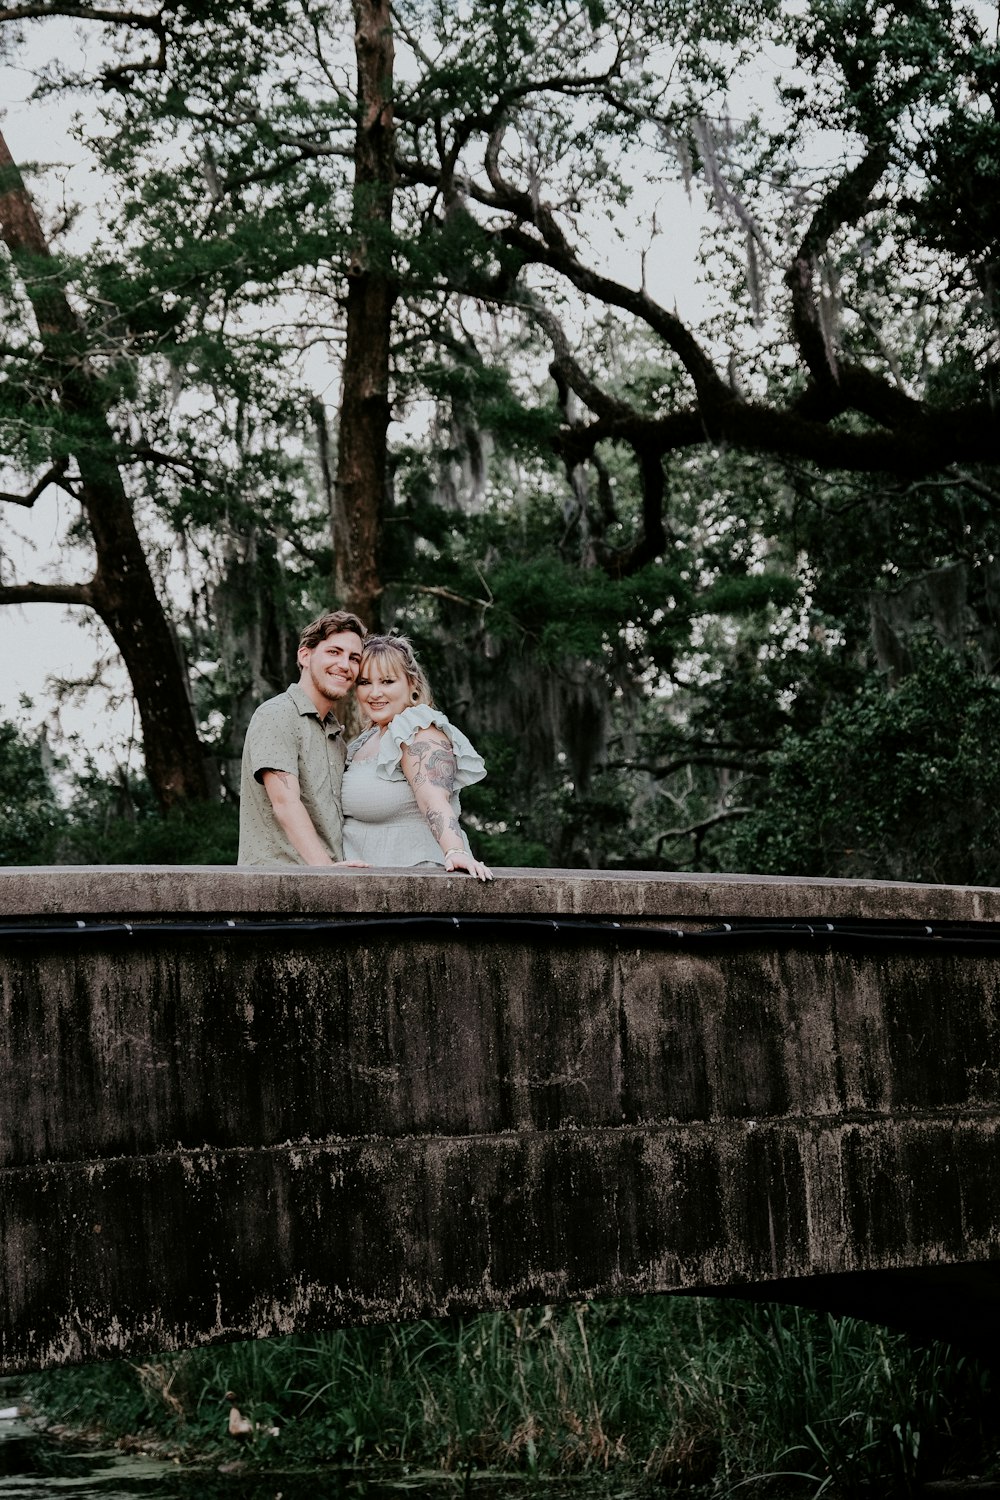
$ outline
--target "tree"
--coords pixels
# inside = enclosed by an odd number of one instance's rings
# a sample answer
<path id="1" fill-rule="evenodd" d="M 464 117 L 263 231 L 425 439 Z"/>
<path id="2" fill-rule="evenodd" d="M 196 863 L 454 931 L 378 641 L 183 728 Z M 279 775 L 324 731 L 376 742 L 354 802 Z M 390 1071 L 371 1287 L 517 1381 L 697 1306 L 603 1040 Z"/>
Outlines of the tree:
<path id="1" fill-rule="evenodd" d="M 352 216 L 353 245 L 349 262 L 342 395 L 340 409 L 337 491 L 342 527 L 334 550 L 336 595 L 365 621 L 378 621 L 382 588 L 381 565 L 381 533 L 388 502 L 388 430 L 390 418 L 390 365 L 396 281 L 390 257 L 394 184 L 393 53 L 392 21 L 388 0 L 353 0 L 357 89 Z"/>
<path id="2" fill-rule="evenodd" d="M 6 502 L 31 505 L 49 483 L 57 483 L 79 501 L 96 551 L 96 567 L 90 580 L 74 583 L 29 583 L 0 585 L 0 604 L 41 602 L 84 605 L 95 610 L 108 628 L 128 669 L 142 723 L 148 773 L 162 807 L 209 796 L 203 753 L 196 734 L 186 675 L 135 527 L 109 411 L 110 385 L 98 374 L 82 322 L 67 297 L 61 269 L 52 256 L 32 204 L 4 140 L 0 136 L 0 234 L 9 254 L 8 298 L 27 297 L 35 319 L 35 337 L 19 347 L 8 339 L 4 415 L 11 421 L 30 385 L 42 428 L 51 438 L 47 469 L 24 496 L 4 495 Z M 25 379 L 12 379 L 12 366 L 23 368 L 28 361 L 34 366 Z"/>
<path id="3" fill-rule="evenodd" d="M 521 726 L 526 755 L 512 794 L 526 807 L 532 781 L 549 804 L 548 826 L 568 828 L 588 797 L 593 836 L 580 825 L 561 848 L 567 858 L 601 858 L 624 804 L 647 809 L 628 850 L 655 861 L 682 847 L 706 864 L 761 791 L 768 755 L 790 732 L 806 737 L 866 677 L 873 611 L 878 661 L 897 674 L 957 568 L 985 648 L 992 622 L 986 545 L 969 538 L 961 515 L 974 503 L 992 536 L 997 456 L 991 159 L 997 49 L 961 8 L 931 0 L 866 9 L 854 0 L 814 0 L 807 9 L 511 0 L 484 8 L 354 5 L 355 49 L 342 39 L 343 5 L 173 6 L 123 19 L 100 74 L 108 89 L 95 148 L 120 185 L 130 215 L 107 273 L 139 275 L 166 347 L 191 352 L 195 329 L 218 366 L 247 348 L 246 318 L 271 318 L 273 369 L 292 358 L 288 327 L 346 350 L 340 429 L 334 441 L 318 421 L 328 493 L 340 488 L 331 545 L 309 537 L 301 516 L 273 533 L 313 580 L 326 568 L 361 606 L 408 624 L 436 660 L 445 685 L 495 732 L 505 711 Z M 656 180 L 696 183 L 717 217 L 706 247 L 706 282 L 714 303 L 700 328 L 587 248 L 587 230 L 599 213 L 625 219 L 635 161 Z M 744 60 L 773 44 L 796 54 L 768 117 L 729 124 L 727 98 Z M 441 418 L 432 448 L 407 434 L 385 461 L 388 418 L 428 394 Z M 461 508 L 443 480 L 463 464 L 477 475 Z M 213 463 L 197 453 L 209 528 Z"/>
<path id="4" fill-rule="evenodd" d="M 615 571 L 640 566 L 663 546 L 663 457 L 704 446 L 803 459 L 830 469 L 919 477 L 958 464 L 995 463 L 1000 455 L 989 352 L 996 330 L 980 290 L 995 248 L 982 202 L 993 201 L 981 174 L 947 174 L 950 196 L 944 205 L 941 185 L 954 152 L 973 153 L 957 122 L 978 119 L 980 135 L 996 129 L 992 91 L 997 51 L 963 10 L 938 3 L 881 6 L 873 22 L 868 7 L 831 0 L 777 20 L 775 42 L 795 43 L 804 83 L 784 88 L 785 115 L 778 127 L 724 134 L 691 97 L 699 76 L 693 66 L 678 99 L 630 99 L 613 70 L 588 85 L 614 108 L 620 133 L 638 109 L 641 126 L 679 137 L 691 170 L 700 169 L 718 211 L 737 229 L 750 254 L 743 300 L 749 314 L 761 317 L 767 288 L 784 317 L 778 347 L 759 340 L 755 370 L 748 336 L 731 362 L 643 289 L 629 286 L 584 260 L 564 197 L 566 173 L 559 130 L 547 155 L 537 145 L 545 127 L 531 128 L 536 103 L 524 74 L 529 47 L 477 118 L 456 86 L 491 43 L 491 12 L 456 45 L 438 79 L 423 80 L 419 97 L 434 97 L 434 135 L 414 130 L 413 155 L 400 161 L 400 179 L 432 184 L 444 195 L 455 180 L 484 233 L 479 294 L 519 303 L 539 322 L 552 344 L 557 377 L 573 390 L 587 415 L 564 424 L 557 445 L 571 470 L 608 442 L 627 443 L 635 450 L 645 500 L 641 533 L 628 553 L 603 559 Z M 639 405 L 608 392 L 581 360 L 529 276 L 548 272 L 551 286 L 570 284 L 590 306 L 616 309 L 660 342 L 665 377 L 654 404 Z M 941 314 L 934 342 L 925 341 L 926 368 L 907 381 L 895 352 L 908 342 L 913 305 L 935 305 Z M 841 162 L 831 173 L 809 168 L 810 136 L 816 126 L 840 133 Z M 970 363 L 965 389 L 933 381 L 935 370 L 961 350 Z M 572 88 L 577 106 L 587 91 L 579 79 L 560 79 L 543 89 L 547 107 L 562 86 Z M 743 45 L 766 28 L 766 19 L 740 12 Z M 889 235 L 893 246 L 891 270 L 870 264 Z M 671 36 L 671 14 L 660 19 L 661 40 Z"/>

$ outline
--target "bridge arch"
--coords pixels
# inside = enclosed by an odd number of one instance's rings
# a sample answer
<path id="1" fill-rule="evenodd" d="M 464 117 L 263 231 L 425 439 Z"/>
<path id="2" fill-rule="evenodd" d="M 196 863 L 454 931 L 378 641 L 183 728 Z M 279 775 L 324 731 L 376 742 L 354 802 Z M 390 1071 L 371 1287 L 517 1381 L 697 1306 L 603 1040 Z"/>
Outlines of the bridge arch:
<path id="1" fill-rule="evenodd" d="M 725 1290 L 855 1313 L 992 1351 L 1000 1322 L 1000 891 L 834 881 L 511 870 L 486 887 L 439 872 L 334 872 L 105 867 L 0 870 L 0 1372 L 331 1326 L 606 1295 Z"/>

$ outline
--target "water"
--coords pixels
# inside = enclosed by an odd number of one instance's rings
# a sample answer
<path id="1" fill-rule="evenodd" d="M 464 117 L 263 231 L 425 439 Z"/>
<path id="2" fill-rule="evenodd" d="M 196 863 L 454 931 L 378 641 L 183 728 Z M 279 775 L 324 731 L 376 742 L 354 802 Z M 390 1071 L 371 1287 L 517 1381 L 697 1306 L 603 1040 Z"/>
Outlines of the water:
<path id="1" fill-rule="evenodd" d="M 266 1486 L 239 1484 L 244 1476 L 201 1473 L 150 1458 L 125 1455 L 115 1451 L 100 1451 L 57 1442 L 37 1433 L 27 1422 L 0 1409 L 0 1500 L 90 1500 L 206 1500 L 225 1494 L 232 1500 L 272 1500 L 282 1487 L 271 1482 Z M 287 1491 L 282 1500 L 293 1500 L 293 1492 Z"/>
<path id="2" fill-rule="evenodd" d="M 392 1479 L 370 1479 L 334 1470 L 267 1474 L 240 1472 L 238 1464 L 221 1469 L 187 1467 L 157 1459 L 81 1447 L 45 1437 L 3 1402 L 10 1399 L 0 1386 L 0 1500 L 516 1500 L 526 1500 L 543 1492 L 547 1500 L 627 1500 L 620 1490 L 613 1493 L 597 1484 L 585 1485 L 566 1481 L 540 1486 L 517 1480 L 477 1479 L 466 1485 L 460 1476 L 443 1476 L 438 1473 L 417 1473 Z"/>
<path id="3" fill-rule="evenodd" d="M 112 1451 L 86 1449 L 44 1438 L 24 1423 L 0 1420 L 0 1500 L 329 1500 L 358 1500 L 373 1493 L 370 1487 L 342 1474 L 268 1474 L 231 1472 L 182 1466 L 143 1456 L 131 1456 Z M 442 1487 L 439 1480 L 435 1492 L 461 1498 L 461 1484 L 455 1483 Z M 400 1486 L 390 1487 L 397 1498 Z M 433 1486 L 421 1484 L 421 1489 L 432 1490 Z"/>
<path id="4" fill-rule="evenodd" d="M 46 1438 L 21 1418 L 0 1407 L 0 1500 L 225 1500 L 296 1500 L 359 1499 L 365 1488 L 346 1475 L 240 1473 L 238 1465 L 226 1471 L 188 1467 L 152 1458 L 94 1449 Z"/>

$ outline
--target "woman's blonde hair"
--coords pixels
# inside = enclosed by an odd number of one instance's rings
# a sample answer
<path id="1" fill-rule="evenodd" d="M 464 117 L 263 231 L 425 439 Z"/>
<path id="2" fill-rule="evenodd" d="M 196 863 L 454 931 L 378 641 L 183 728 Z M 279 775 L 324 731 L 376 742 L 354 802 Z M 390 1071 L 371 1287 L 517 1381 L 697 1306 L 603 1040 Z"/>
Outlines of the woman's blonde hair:
<path id="1" fill-rule="evenodd" d="M 365 640 L 359 667 L 359 676 L 365 676 L 370 663 L 374 662 L 377 667 L 405 676 L 410 686 L 411 703 L 433 706 L 433 699 L 428 679 L 416 660 L 410 640 L 403 635 L 369 635 Z"/>

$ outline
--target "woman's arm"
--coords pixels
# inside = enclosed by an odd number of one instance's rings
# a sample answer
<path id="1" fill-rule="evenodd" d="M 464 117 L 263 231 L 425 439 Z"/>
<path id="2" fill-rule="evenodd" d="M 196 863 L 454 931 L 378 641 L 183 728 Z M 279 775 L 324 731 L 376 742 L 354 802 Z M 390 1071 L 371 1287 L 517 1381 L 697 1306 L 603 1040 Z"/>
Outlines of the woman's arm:
<path id="1" fill-rule="evenodd" d="M 465 848 L 461 828 L 452 806 L 457 768 L 453 747 L 444 732 L 435 727 L 427 727 L 417 731 L 401 750 L 401 766 L 421 811 L 445 858 L 445 866 L 449 871 L 464 870 L 481 880 L 493 879 L 487 866 L 473 857 Z"/>

